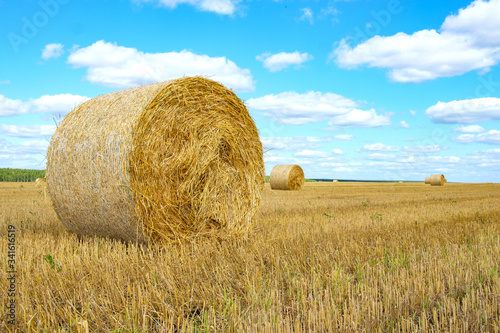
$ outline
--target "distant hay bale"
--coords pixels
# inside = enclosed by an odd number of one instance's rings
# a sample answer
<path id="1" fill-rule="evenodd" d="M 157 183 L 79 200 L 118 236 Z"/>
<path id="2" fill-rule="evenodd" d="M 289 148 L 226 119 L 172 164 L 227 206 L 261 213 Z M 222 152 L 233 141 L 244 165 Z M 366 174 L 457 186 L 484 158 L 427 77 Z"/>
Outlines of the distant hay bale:
<path id="1" fill-rule="evenodd" d="M 305 182 L 304 174 L 302 168 L 298 165 L 276 165 L 271 172 L 270 179 L 270 183 L 271 189 L 280 190 L 302 190 Z"/>
<path id="2" fill-rule="evenodd" d="M 233 92 L 215 81 L 200 77 L 187 77 L 179 79 L 115 92 L 99 96 L 80 105 L 64 118 L 52 138 L 47 157 L 47 181 L 55 210 L 66 228 L 78 234 L 110 237 L 127 241 L 152 242 L 160 243 L 209 235 L 225 238 L 245 234 L 251 228 L 251 221 L 259 206 L 264 178 L 263 152 L 257 129 L 244 104 Z"/>
<path id="3" fill-rule="evenodd" d="M 333 180 L 334 183 L 337 183 L 339 181 L 337 180 Z"/>
<path id="4" fill-rule="evenodd" d="M 35 181 L 35 187 L 41 187 L 43 188 L 44 200 L 46 200 L 47 194 L 47 184 L 44 178 L 37 178 Z"/>
<path id="5" fill-rule="evenodd" d="M 426 177 L 425 180 L 425 184 L 430 184 L 430 177 Z"/>
<path id="6" fill-rule="evenodd" d="M 35 182 L 35 187 L 38 187 L 46 185 L 46 182 L 44 178 L 37 178 Z"/>
<path id="7" fill-rule="evenodd" d="M 399 181 L 399 183 L 403 183 L 403 181 Z"/>
<path id="8" fill-rule="evenodd" d="M 431 186 L 444 186 L 444 185 L 446 182 L 444 175 L 440 174 L 435 174 L 428 177 L 431 179 L 429 179 Z"/>

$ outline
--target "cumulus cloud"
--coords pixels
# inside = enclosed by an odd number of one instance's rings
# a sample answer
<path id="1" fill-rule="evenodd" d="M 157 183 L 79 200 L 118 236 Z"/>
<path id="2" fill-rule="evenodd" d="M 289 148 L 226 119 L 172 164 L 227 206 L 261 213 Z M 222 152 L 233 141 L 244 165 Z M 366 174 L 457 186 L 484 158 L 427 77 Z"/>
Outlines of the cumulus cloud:
<path id="1" fill-rule="evenodd" d="M 236 6 L 240 0 L 132 0 L 137 3 L 144 2 L 153 2 L 157 3 L 162 6 L 166 7 L 170 9 L 174 9 L 181 4 L 185 4 L 193 6 L 197 9 L 203 11 L 211 12 L 224 15 L 232 15 L 237 10 Z"/>
<path id="2" fill-rule="evenodd" d="M 240 68 L 232 61 L 224 57 L 211 57 L 207 55 L 199 55 L 186 50 L 178 52 L 154 53 L 146 53 L 133 48 L 119 46 L 115 43 L 111 43 L 100 40 L 90 46 L 74 50 L 68 58 L 68 62 L 75 68 L 87 67 L 86 79 L 92 83 L 111 87 L 124 88 L 143 85 L 177 78 L 185 76 L 203 75 L 221 83 L 239 92 L 247 92 L 255 90 L 250 70 Z"/>
<path id="3" fill-rule="evenodd" d="M 37 154 L 35 153 L 45 154 L 49 145 L 49 141 L 31 140 L 33 141 L 28 141 L 13 145 L 6 145 L 0 148 L 0 153 L 6 153 L 13 154 L 11 153 L 20 154 Z"/>
<path id="4" fill-rule="evenodd" d="M 302 11 L 302 15 L 300 18 L 300 20 L 304 21 L 308 21 L 311 25 L 312 24 L 314 23 L 313 14 L 312 10 L 309 8 L 302 8 L 301 11 Z"/>
<path id="5" fill-rule="evenodd" d="M 405 122 L 407 121 L 402 121 L 399 123 L 399 127 L 404 128 L 409 128 L 409 125 Z"/>
<path id="6" fill-rule="evenodd" d="M 50 136 L 54 133 L 56 129 L 56 125 L 9 125 L 1 124 L 0 129 L 3 134 L 8 136 L 24 138 L 33 138 L 37 137 Z"/>
<path id="7" fill-rule="evenodd" d="M 398 151 L 401 149 L 398 147 L 386 145 L 382 143 L 376 143 L 374 144 L 364 145 L 363 148 L 364 150 L 373 151 Z"/>
<path id="8" fill-rule="evenodd" d="M 307 53 L 300 53 L 297 51 L 290 53 L 283 52 L 275 54 L 266 53 L 256 56 L 256 59 L 263 62 L 263 66 L 272 72 L 280 71 L 292 65 L 298 67 L 304 62 L 312 60 L 314 57 Z"/>
<path id="9" fill-rule="evenodd" d="M 343 134 L 341 135 L 335 135 L 334 138 L 338 140 L 350 140 L 354 139 L 354 136 L 352 135 Z"/>
<path id="10" fill-rule="evenodd" d="M 500 39 L 500 24 L 498 21 L 498 13 L 500 13 L 500 1 L 496 0 L 484 1 L 475 0 L 466 9 L 459 9 L 458 15 L 451 15 L 447 17 L 442 25 L 442 30 L 459 35 L 468 35 L 474 38 L 475 43 L 479 46 L 498 46 Z"/>
<path id="11" fill-rule="evenodd" d="M 294 154 L 294 156 L 299 157 L 321 158 L 327 158 L 332 156 L 332 154 L 327 152 L 320 151 L 304 150 Z"/>
<path id="12" fill-rule="evenodd" d="M 88 97 L 78 95 L 66 94 L 60 94 L 56 95 L 45 95 L 35 99 L 31 99 L 25 102 L 18 100 L 12 100 L 0 94 L 0 116 L 11 116 L 30 113 L 46 113 L 54 115 L 65 115 L 74 108 L 89 99 Z"/>
<path id="13" fill-rule="evenodd" d="M 366 158 L 370 160 L 383 161 L 391 161 L 396 159 L 397 157 L 396 155 L 390 154 L 377 153 L 367 154 Z"/>
<path id="14" fill-rule="evenodd" d="M 329 126 L 371 127 L 389 125 L 390 121 L 389 117 L 376 114 L 375 110 L 371 109 L 367 111 L 357 109 L 358 104 L 354 101 L 350 99 L 337 94 L 330 93 L 312 92 L 301 94 L 294 92 L 284 92 L 276 95 L 273 94 L 247 100 L 246 105 L 252 109 L 263 111 L 265 115 L 274 121 L 283 124 L 298 125 L 329 120 Z"/>
<path id="15" fill-rule="evenodd" d="M 262 137 L 261 140 L 265 150 L 269 149 L 283 151 L 295 151 L 301 149 L 309 148 L 311 149 L 319 147 L 317 143 L 324 142 L 328 142 L 332 139 L 328 137 L 310 137 L 300 136 L 298 137 Z"/>
<path id="16" fill-rule="evenodd" d="M 410 109 L 410 113 L 413 117 L 414 116 L 417 114 L 417 111 L 411 110 Z"/>
<path id="17" fill-rule="evenodd" d="M 458 137 L 451 139 L 454 141 L 462 143 L 482 143 L 494 145 L 500 145 L 500 131 L 494 130 L 490 130 L 490 131 L 483 133 L 475 135 L 473 134 L 465 134 L 459 135 Z"/>
<path id="18" fill-rule="evenodd" d="M 335 154 L 342 155 L 346 153 L 341 150 L 336 148 L 331 151 Z"/>
<path id="19" fill-rule="evenodd" d="M 500 148 L 493 148 L 495 149 L 490 149 L 483 151 L 484 153 L 499 154 L 500 154 Z"/>
<path id="20" fill-rule="evenodd" d="M 500 98 L 488 97 L 484 98 L 481 98 L 465 100 L 457 100 L 449 102 L 440 102 L 428 108 L 425 113 L 433 122 L 440 123 L 459 123 L 464 124 L 471 123 L 494 120 L 500 120 Z"/>
<path id="21" fill-rule="evenodd" d="M 464 133 L 481 133 L 486 131 L 484 128 L 478 125 L 474 125 L 464 126 L 462 125 L 457 128 L 456 127 L 453 131 Z"/>
<path id="22" fill-rule="evenodd" d="M 426 146 L 405 146 L 404 149 L 405 151 L 414 153 L 417 152 L 429 153 L 430 152 L 438 152 L 444 149 L 446 149 L 449 147 L 443 147 L 439 145 L 430 145 Z"/>
<path id="23" fill-rule="evenodd" d="M 64 45 L 62 44 L 57 43 L 53 43 L 51 44 L 47 44 L 42 51 L 42 56 L 41 54 L 42 59 L 47 60 L 53 58 L 57 58 L 62 55 L 64 51 L 63 49 Z"/>
<path id="24" fill-rule="evenodd" d="M 354 109 L 348 113 L 332 117 L 328 124 L 329 126 L 354 127 L 375 127 L 386 126 L 391 124 L 390 117 L 383 115 L 378 115 L 374 109 L 371 109 L 366 111 L 358 109 Z"/>
<path id="25" fill-rule="evenodd" d="M 399 157 L 398 162 L 402 163 L 406 163 L 418 165 L 424 165 L 440 163 L 449 163 L 454 164 L 460 162 L 460 158 L 455 156 L 425 156 L 417 155 L 419 156 L 412 155 L 411 155 L 404 157 Z"/>
<path id="26" fill-rule="evenodd" d="M 412 34 L 400 32 L 392 36 L 375 36 L 357 46 L 350 46 L 348 38 L 342 39 L 336 46 L 330 55 L 339 67 L 350 69 L 361 65 L 389 69 L 389 79 L 396 82 L 413 82 L 417 83 L 442 77 L 449 77 L 463 74 L 472 70 L 486 71 L 500 61 L 500 20 L 494 19 L 500 10 L 500 0 L 492 0 L 488 2 L 481 0 L 476 0 L 465 9 L 461 9 L 457 15 L 451 15 L 446 18 L 439 32 L 433 29 L 420 30 Z"/>

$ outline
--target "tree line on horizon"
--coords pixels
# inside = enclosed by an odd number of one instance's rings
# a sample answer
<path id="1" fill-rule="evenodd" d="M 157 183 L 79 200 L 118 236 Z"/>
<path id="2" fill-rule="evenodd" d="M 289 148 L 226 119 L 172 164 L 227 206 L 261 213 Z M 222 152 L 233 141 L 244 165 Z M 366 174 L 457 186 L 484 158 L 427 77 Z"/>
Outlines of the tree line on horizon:
<path id="1" fill-rule="evenodd" d="M 45 178 L 45 170 L 25 169 L 0 168 L 0 182 L 34 182 L 38 178 Z"/>

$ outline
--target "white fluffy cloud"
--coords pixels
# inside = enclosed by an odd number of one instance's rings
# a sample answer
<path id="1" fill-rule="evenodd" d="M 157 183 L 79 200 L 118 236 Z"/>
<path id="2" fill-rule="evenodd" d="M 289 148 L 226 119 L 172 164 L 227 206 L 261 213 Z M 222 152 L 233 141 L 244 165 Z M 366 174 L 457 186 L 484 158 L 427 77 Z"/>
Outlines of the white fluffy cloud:
<path id="1" fill-rule="evenodd" d="M 341 135 L 335 135 L 334 138 L 338 140 L 350 140 L 354 139 L 354 136 L 352 135 L 343 134 Z"/>
<path id="2" fill-rule="evenodd" d="M 294 156 L 299 157 L 321 158 L 327 158 L 332 156 L 332 154 L 327 152 L 320 151 L 304 150 L 294 154 Z"/>
<path id="3" fill-rule="evenodd" d="M 358 109 L 353 109 L 348 113 L 332 117 L 328 124 L 331 127 L 335 126 L 350 127 L 374 127 L 387 126 L 391 124 L 390 117 L 382 115 L 377 115 L 375 110 L 371 109 L 366 111 Z"/>
<path id="4" fill-rule="evenodd" d="M 389 76 L 392 81 L 401 82 L 421 82 L 441 77 L 449 77 L 463 74 L 472 70 L 486 70 L 500 61 L 500 20 L 495 19 L 500 10 L 500 0 L 492 0 L 488 1 L 476 0 L 465 9 L 461 9 L 457 15 L 448 16 L 445 20 L 440 31 L 432 30 L 421 30 L 411 34 L 401 32 L 391 36 L 376 36 L 352 48 L 347 39 L 342 39 L 330 55 L 340 67 L 349 69 L 362 65 L 389 69 Z"/>
<path id="5" fill-rule="evenodd" d="M 236 10 L 236 6 L 239 0 L 132 0 L 137 3 L 144 2 L 155 2 L 170 9 L 174 9 L 181 4 L 187 4 L 193 6 L 199 10 L 204 11 L 213 12 L 218 14 L 227 15 L 232 15 Z"/>
<path id="6" fill-rule="evenodd" d="M 452 139 L 454 141 L 462 143 L 482 143 L 494 145 L 500 145 L 500 131 L 494 130 L 490 130 L 490 131 L 483 133 L 475 135 L 473 134 L 464 134 L 460 135 L 456 138 Z"/>
<path id="7" fill-rule="evenodd" d="M 313 14 L 312 10 L 309 8 L 302 8 L 301 11 L 302 11 L 302 15 L 300 18 L 300 20 L 307 21 L 311 24 L 313 24 L 314 23 Z"/>
<path id="8" fill-rule="evenodd" d="M 398 151 L 400 150 L 399 147 L 391 146 L 386 145 L 382 143 L 376 143 L 374 144 L 364 145 L 363 148 L 364 150 L 373 151 Z"/>
<path id="9" fill-rule="evenodd" d="M 49 145 L 48 141 L 33 140 L 24 142 L 14 145 L 6 145 L 0 148 L 0 153 L 17 154 L 34 154 L 38 153 L 41 154 L 45 154 Z"/>
<path id="10" fill-rule="evenodd" d="M 329 120 L 329 126 L 337 126 L 368 127 L 389 125 L 390 121 L 389 117 L 376 114 L 375 110 L 371 109 L 367 111 L 357 109 L 358 104 L 354 101 L 340 95 L 331 93 L 311 92 L 301 94 L 294 92 L 285 92 L 275 95 L 273 94 L 247 100 L 246 105 L 252 109 L 263 111 L 265 115 L 274 121 L 283 124 L 298 125 L 322 121 Z"/>
<path id="11" fill-rule="evenodd" d="M 261 140 L 265 150 L 293 151 L 307 148 L 311 149 L 319 147 L 318 143 L 323 142 L 327 142 L 331 141 L 331 137 L 308 137 L 301 136 L 297 137 L 262 137 Z"/>
<path id="12" fill-rule="evenodd" d="M 89 99 L 88 97 L 78 95 L 66 94 L 61 94 L 57 95 L 45 95 L 35 99 L 31 99 L 25 102 L 18 100 L 12 100 L 0 94 L 0 116 L 10 116 L 31 113 L 46 113 L 54 115 L 64 115 L 80 104 Z"/>
<path id="13" fill-rule="evenodd" d="M 126 88 L 187 76 L 201 75 L 209 77 L 239 92 L 247 92 L 255 90 L 250 70 L 240 68 L 232 61 L 224 57 L 211 57 L 207 55 L 199 55 L 185 50 L 178 52 L 154 53 L 145 53 L 133 48 L 120 46 L 100 40 L 90 46 L 75 50 L 68 58 L 68 62 L 75 68 L 87 67 L 86 79 L 92 83 L 113 87 Z"/>
<path id="14" fill-rule="evenodd" d="M 404 128 L 409 128 L 409 125 L 405 122 L 407 121 L 402 120 L 404 121 L 402 121 L 399 123 L 399 127 Z"/>
<path id="15" fill-rule="evenodd" d="M 25 138 L 33 138 L 37 137 L 50 136 L 54 133 L 56 129 L 56 125 L 9 125 L 1 124 L 0 129 L 3 134 L 9 136 Z"/>
<path id="16" fill-rule="evenodd" d="M 42 56 L 41 54 L 42 59 L 47 60 L 53 58 L 57 58 L 62 55 L 64 51 L 63 49 L 64 45 L 62 44 L 57 43 L 53 43 L 51 44 L 47 44 L 42 51 Z"/>
<path id="17" fill-rule="evenodd" d="M 442 26 L 442 30 L 459 35 L 468 35 L 474 38 L 475 43 L 480 46 L 498 46 L 500 39 L 500 23 L 498 19 L 498 15 L 500 12 L 500 1 L 496 0 L 484 1 L 475 0 L 466 9 L 459 9 L 458 15 L 451 15 L 446 18 Z"/>
<path id="18" fill-rule="evenodd" d="M 438 152 L 444 149 L 446 149 L 449 147 L 444 147 L 437 145 L 430 145 L 426 146 L 405 146 L 404 149 L 405 151 L 414 153 L 417 152 L 425 153 L 434 152 Z"/>
<path id="19" fill-rule="evenodd" d="M 396 155 L 380 153 L 373 153 L 367 155 L 366 158 L 370 160 L 383 161 L 391 161 L 396 159 L 397 157 Z"/>
<path id="20" fill-rule="evenodd" d="M 481 133 L 486 131 L 484 128 L 478 125 L 474 125 L 464 126 L 462 125 L 457 128 L 454 129 L 454 131 L 464 133 Z"/>
<path id="21" fill-rule="evenodd" d="M 299 66 L 305 62 L 313 59 L 313 56 L 307 53 L 300 53 L 297 51 L 290 53 L 283 52 L 275 54 L 266 53 L 256 56 L 256 59 L 263 62 L 263 66 L 272 72 L 280 71 L 292 65 Z"/>
<path id="22" fill-rule="evenodd" d="M 471 123 L 494 120 L 500 120 L 500 98 L 489 97 L 473 99 L 453 101 L 449 102 L 440 102 L 428 108 L 425 113 L 433 122 L 440 123 L 457 123 L 464 124 Z"/>

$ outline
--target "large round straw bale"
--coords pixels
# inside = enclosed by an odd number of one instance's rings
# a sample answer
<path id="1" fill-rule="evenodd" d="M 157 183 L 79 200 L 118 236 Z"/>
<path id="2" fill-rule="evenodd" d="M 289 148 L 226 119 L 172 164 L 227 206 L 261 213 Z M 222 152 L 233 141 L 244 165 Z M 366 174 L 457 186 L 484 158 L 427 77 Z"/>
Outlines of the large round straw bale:
<path id="1" fill-rule="evenodd" d="M 425 180 L 425 184 L 430 184 L 430 177 L 426 177 Z"/>
<path id="2" fill-rule="evenodd" d="M 442 186 L 446 183 L 446 179 L 445 179 L 444 175 L 440 174 L 435 174 L 430 176 L 430 182 L 431 186 Z"/>
<path id="3" fill-rule="evenodd" d="M 52 138 L 47 158 L 47 182 L 56 212 L 66 228 L 79 234 L 105 236 L 125 240 L 162 242 L 211 235 L 223 238 L 244 234 L 249 230 L 251 221 L 259 206 L 264 178 L 263 152 L 257 129 L 244 104 L 234 93 L 215 81 L 200 77 L 186 77 L 180 79 L 119 91 L 94 98 L 77 107 L 63 119 Z"/>
<path id="4" fill-rule="evenodd" d="M 276 165 L 271 172 L 270 179 L 270 183 L 271 189 L 280 190 L 302 190 L 305 182 L 304 174 L 302 168 L 298 165 Z"/>

